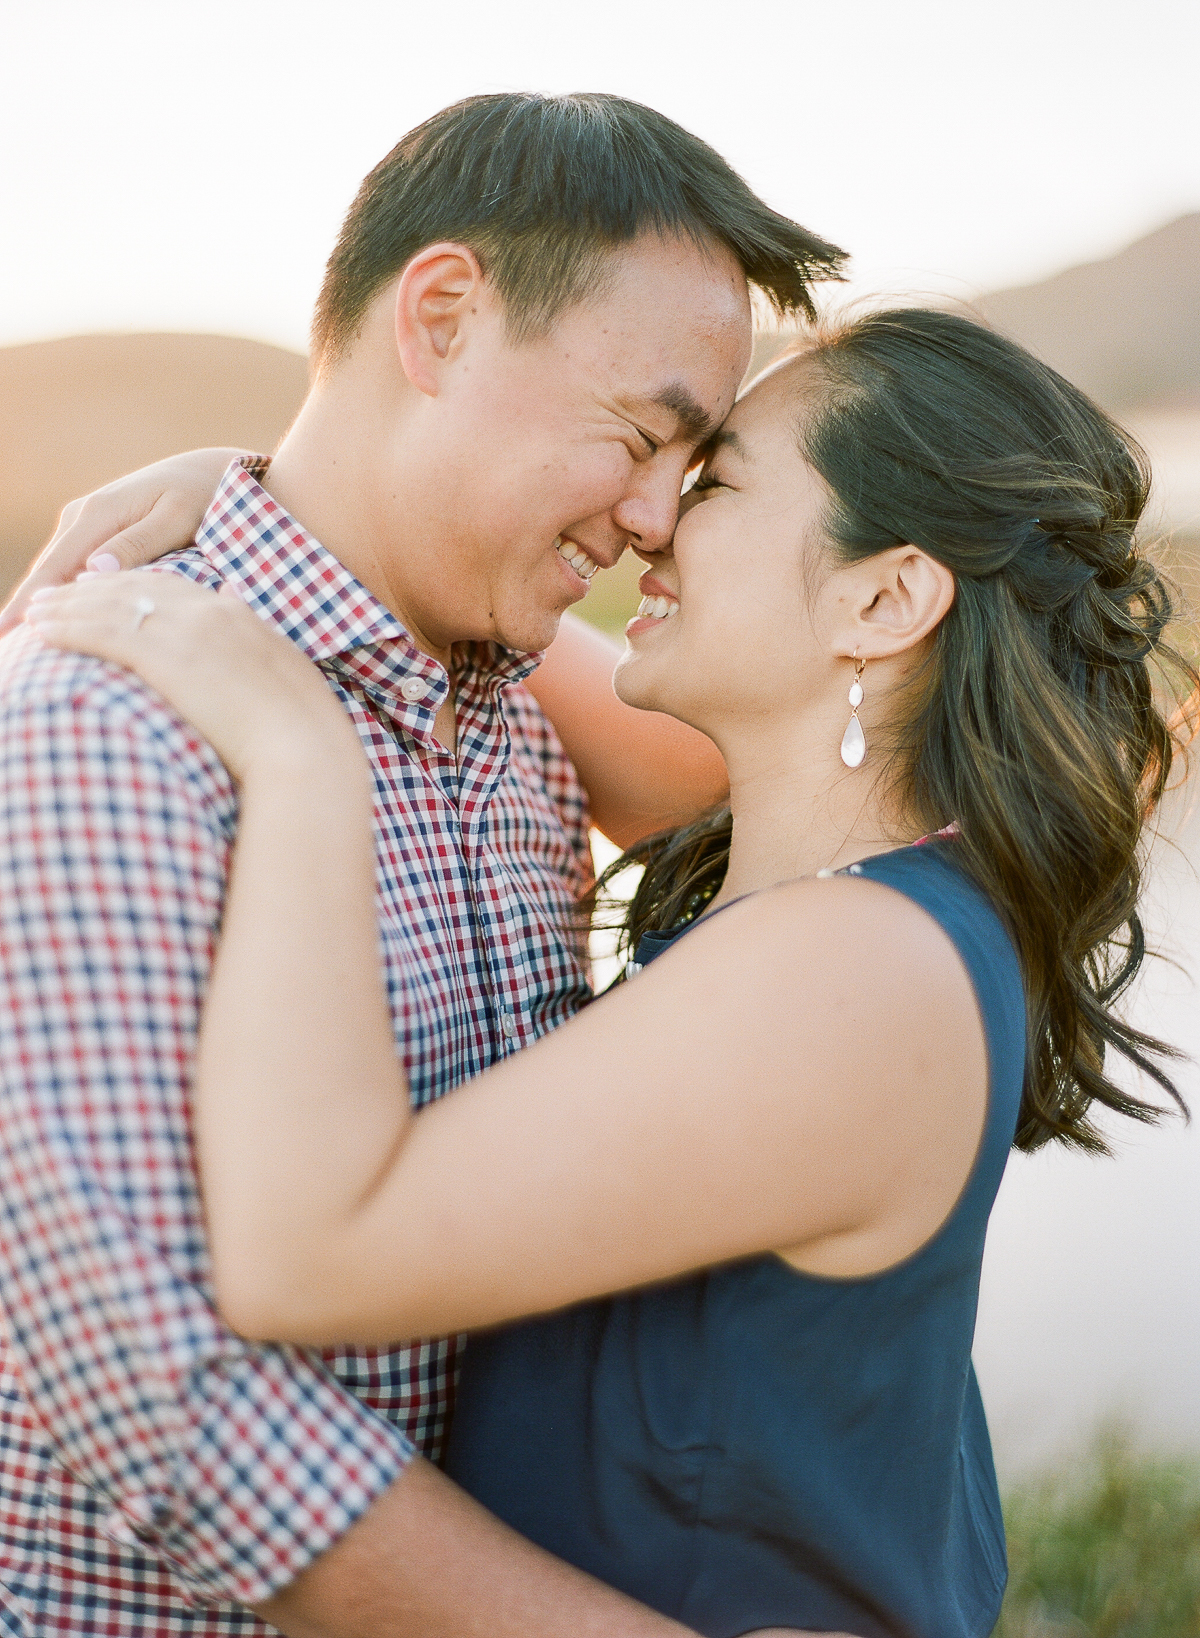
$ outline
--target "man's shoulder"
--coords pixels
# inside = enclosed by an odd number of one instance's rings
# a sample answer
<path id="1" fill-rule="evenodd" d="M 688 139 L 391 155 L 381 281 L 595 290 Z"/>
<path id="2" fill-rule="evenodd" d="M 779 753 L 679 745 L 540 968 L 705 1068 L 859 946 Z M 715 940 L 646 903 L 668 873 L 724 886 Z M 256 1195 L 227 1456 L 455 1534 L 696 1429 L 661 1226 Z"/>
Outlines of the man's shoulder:
<path id="1" fill-rule="evenodd" d="M 150 696 L 152 692 L 133 674 L 93 656 L 52 648 L 40 642 L 29 627 L 20 626 L 0 643 L 0 720 L 11 721 L 36 715 L 48 718 L 103 706 L 107 717 L 133 707 L 139 695 Z"/>
<path id="2" fill-rule="evenodd" d="M 64 755 L 98 765 L 116 756 L 143 771 L 158 769 L 163 780 L 183 781 L 199 795 L 224 802 L 233 794 L 233 784 L 215 752 L 135 673 L 93 656 L 51 648 L 41 643 L 30 628 L 22 626 L 0 641 L 0 763 L 24 779 L 41 769 L 51 778 L 56 764 Z"/>
<path id="3" fill-rule="evenodd" d="M 171 716 L 165 702 L 135 673 L 89 655 L 49 647 L 38 640 L 30 627 L 21 625 L 0 642 L 0 716 L 26 715 L 30 710 L 84 710 L 101 707 L 107 719 L 116 720 L 125 712 L 154 716 Z M 220 585 L 220 576 L 197 549 L 190 547 L 159 560 L 145 572 L 174 572 L 214 588 Z"/>

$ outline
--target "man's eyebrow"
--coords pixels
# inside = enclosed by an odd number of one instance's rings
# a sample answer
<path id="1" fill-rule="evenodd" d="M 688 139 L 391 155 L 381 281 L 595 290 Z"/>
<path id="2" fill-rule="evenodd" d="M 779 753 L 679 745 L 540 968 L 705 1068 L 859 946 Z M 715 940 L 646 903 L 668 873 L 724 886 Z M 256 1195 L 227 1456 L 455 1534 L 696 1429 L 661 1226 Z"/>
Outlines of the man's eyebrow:
<path id="1" fill-rule="evenodd" d="M 681 430 L 696 442 L 709 437 L 714 429 L 714 420 L 683 385 L 677 383 L 668 386 L 652 397 L 652 402 L 669 410 L 677 417 Z"/>

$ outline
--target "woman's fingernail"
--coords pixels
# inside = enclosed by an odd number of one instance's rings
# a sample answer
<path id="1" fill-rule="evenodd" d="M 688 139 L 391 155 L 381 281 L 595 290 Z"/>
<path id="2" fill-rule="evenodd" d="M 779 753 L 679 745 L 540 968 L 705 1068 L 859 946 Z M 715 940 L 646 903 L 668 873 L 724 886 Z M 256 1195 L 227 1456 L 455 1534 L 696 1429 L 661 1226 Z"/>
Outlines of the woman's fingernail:
<path id="1" fill-rule="evenodd" d="M 106 573 L 119 572 L 121 568 L 120 560 L 114 555 L 108 552 L 99 551 L 92 554 L 87 560 L 87 569 L 95 573 Z"/>
<path id="2" fill-rule="evenodd" d="M 58 588 L 52 587 L 42 587 L 32 593 L 29 600 L 30 604 L 35 604 L 55 595 Z"/>

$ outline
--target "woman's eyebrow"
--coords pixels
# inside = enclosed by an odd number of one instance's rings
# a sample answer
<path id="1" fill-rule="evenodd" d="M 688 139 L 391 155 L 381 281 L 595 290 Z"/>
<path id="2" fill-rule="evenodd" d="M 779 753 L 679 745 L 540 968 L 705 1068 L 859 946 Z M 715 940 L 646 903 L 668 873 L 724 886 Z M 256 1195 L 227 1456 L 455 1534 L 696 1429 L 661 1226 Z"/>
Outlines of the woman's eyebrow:
<path id="1" fill-rule="evenodd" d="M 712 434 L 698 452 L 706 461 L 723 449 L 729 450 L 745 462 L 751 461 L 748 450 L 736 431 L 721 426 Z"/>

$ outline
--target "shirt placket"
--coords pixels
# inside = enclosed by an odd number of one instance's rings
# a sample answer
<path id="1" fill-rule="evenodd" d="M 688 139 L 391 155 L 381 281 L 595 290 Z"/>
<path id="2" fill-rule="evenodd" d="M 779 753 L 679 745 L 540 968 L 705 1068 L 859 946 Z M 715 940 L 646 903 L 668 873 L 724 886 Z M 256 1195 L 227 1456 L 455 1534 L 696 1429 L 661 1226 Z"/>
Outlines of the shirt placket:
<path id="1" fill-rule="evenodd" d="M 467 883 L 478 970 L 487 974 L 492 1018 L 491 1058 L 505 1056 L 525 1043 L 523 985 L 503 951 L 487 854 L 487 808 L 508 767 L 510 742 L 498 695 L 506 679 L 469 664 L 459 678 L 456 701 L 457 757 L 436 739 L 432 726 L 450 684 L 445 669 L 415 651 L 404 660 L 405 674 L 398 680 L 380 681 L 378 660 L 369 668 L 373 675 L 355 679 L 407 751 L 414 755 L 445 808 L 447 833 L 457 842 Z"/>
<path id="2" fill-rule="evenodd" d="M 354 653 L 341 658 L 336 668 L 369 702 L 374 714 L 393 735 L 406 751 L 415 756 L 428 780 L 457 816 L 458 807 L 458 767 L 454 755 L 434 737 L 433 725 L 450 683 L 443 667 L 415 650 L 382 660 L 379 656 Z"/>
<path id="3" fill-rule="evenodd" d="M 510 679 L 473 670 L 461 677 L 458 702 L 460 759 L 460 824 L 482 954 L 490 980 L 496 1056 L 508 1056 L 527 1043 L 527 1004 L 520 965 L 509 960 L 503 930 L 504 908 L 497 900 L 498 873 L 491 868 L 489 806 L 509 766 L 511 743 L 501 704 L 501 691 Z"/>

